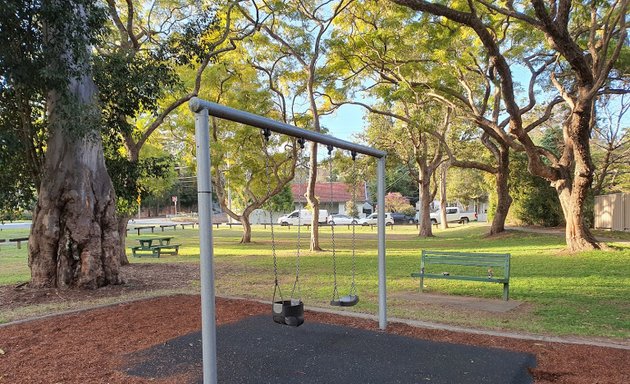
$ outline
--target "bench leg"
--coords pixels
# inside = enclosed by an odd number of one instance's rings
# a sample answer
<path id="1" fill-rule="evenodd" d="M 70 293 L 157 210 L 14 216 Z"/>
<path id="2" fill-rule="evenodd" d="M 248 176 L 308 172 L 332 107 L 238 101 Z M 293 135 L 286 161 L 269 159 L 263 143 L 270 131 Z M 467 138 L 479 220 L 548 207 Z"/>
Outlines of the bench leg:
<path id="1" fill-rule="evenodd" d="M 509 299 L 509 283 L 504 283 L 503 294 L 503 299 L 504 301 L 508 301 Z"/>
<path id="2" fill-rule="evenodd" d="M 424 282 L 424 277 L 421 277 L 420 280 L 420 292 L 423 292 L 423 286 L 424 288 L 423 280 Z"/>

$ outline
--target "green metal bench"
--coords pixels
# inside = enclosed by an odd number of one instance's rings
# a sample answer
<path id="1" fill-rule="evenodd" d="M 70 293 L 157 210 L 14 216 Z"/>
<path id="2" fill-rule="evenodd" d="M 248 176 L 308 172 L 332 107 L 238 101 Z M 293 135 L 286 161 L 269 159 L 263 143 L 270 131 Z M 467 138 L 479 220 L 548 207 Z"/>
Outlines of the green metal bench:
<path id="1" fill-rule="evenodd" d="M 423 290 L 425 278 L 487 282 L 503 284 L 503 300 L 508 301 L 509 295 L 510 254 L 482 253 L 469 253 L 438 251 L 423 250 L 421 259 L 420 272 L 411 274 L 411 277 L 420 277 L 420 290 Z M 464 270 L 471 273 L 462 274 L 452 274 L 445 269 L 450 266 L 454 266 L 471 267 Z M 428 272 L 426 267 L 431 266 L 433 270 L 438 265 L 443 268 L 440 273 Z"/>
<path id="2" fill-rule="evenodd" d="M 130 247 L 132 251 L 133 257 L 151 256 L 159 258 L 163 254 L 177 255 L 179 248 L 181 244 L 172 244 L 168 245 L 158 245 L 147 247 L 140 246 L 136 246 Z"/>

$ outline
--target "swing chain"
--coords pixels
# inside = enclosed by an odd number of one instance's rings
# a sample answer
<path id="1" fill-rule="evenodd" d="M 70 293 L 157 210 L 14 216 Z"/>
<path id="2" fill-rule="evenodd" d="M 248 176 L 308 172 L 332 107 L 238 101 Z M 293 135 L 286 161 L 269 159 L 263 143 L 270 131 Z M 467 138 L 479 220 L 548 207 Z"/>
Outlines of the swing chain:
<path id="1" fill-rule="evenodd" d="M 337 273 L 336 252 L 335 235 L 334 228 L 334 224 L 331 224 L 331 235 L 332 249 L 333 271 L 333 292 L 332 301 L 339 301 L 339 296 L 337 282 Z M 333 148 L 332 144 L 327 146 L 329 158 L 329 177 L 330 195 L 330 199 L 331 207 L 332 209 L 333 194 L 332 171 L 332 154 Z"/>
<path id="2" fill-rule="evenodd" d="M 297 290 L 298 295 L 298 299 L 301 299 L 301 292 L 299 280 L 300 264 L 300 258 L 301 236 L 301 212 L 299 212 L 298 217 L 297 239 L 296 256 L 296 275 L 294 283 L 291 294 L 291 299 L 295 298 L 295 291 Z M 303 150 L 305 146 L 305 139 L 299 137 L 297 141 L 300 146 L 300 149 Z M 299 165 L 299 160 L 300 156 L 298 154 L 298 159 L 295 163 Z M 297 181 L 299 186 L 300 185 L 299 181 L 303 181 L 301 179 Z M 304 182 L 305 185 L 305 179 Z"/>
<path id="3" fill-rule="evenodd" d="M 356 254 L 355 256 L 356 246 L 355 225 L 353 222 L 352 227 L 352 235 L 351 239 L 352 255 L 352 279 L 351 284 L 350 295 L 356 296 L 355 272 L 356 268 Z M 357 153 L 354 151 L 351 152 L 353 163 L 352 174 L 353 178 L 352 199 L 353 204 L 356 210 L 356 189 L 357 185 L 356 163 L 356 159 Z"/>
<path id="4" fill-rule="evenodd" d="M 272 213 L 271 208 L 268 209 L 270 221 L 271 239 L 271 243 L 273 260 L 274 274 L 274 302 L 275 298 L 276 291 L 278 291 L 282 301 L 282 293 L 281 293 L 278 281 L 278 274 L 277 261 L 275 239 L 274 229 L 273 222 L 273 217 Z M 268 150 L 268 146 L 271 133 L 269 129 L 264 129 L 262 133 L 264 137 L 265 165 L 265 170 L 267 183 L 267 196 L 271 196 L 270 177 L 270 171 L 269 173 L 270 163 Z"/>

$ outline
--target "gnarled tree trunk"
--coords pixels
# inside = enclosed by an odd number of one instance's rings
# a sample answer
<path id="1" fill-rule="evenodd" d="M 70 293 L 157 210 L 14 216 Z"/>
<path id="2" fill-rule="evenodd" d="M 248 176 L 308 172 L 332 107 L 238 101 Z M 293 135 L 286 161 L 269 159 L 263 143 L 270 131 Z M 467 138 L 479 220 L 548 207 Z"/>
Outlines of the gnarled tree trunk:
<path id="1" fill-rule="evenodd" d="M 115 213 L 115 195 L 111 181 L 106 171 L 100 139 L 97 133 L 81 138 L 71 139 L 62 129 L 56 129 L 49 138 L 43 177 L 30 235 L 29 246 L 29 265 L 31 269 L 31 286 L 36 287 L 69 287 L 96 288 L 110 284 L 118 284 L 124 282 L 119 272 L 120 262 L 120 241 Z M 91 94 L 87 89 L 89 84 L 81 84 L 82 91 Z"/>

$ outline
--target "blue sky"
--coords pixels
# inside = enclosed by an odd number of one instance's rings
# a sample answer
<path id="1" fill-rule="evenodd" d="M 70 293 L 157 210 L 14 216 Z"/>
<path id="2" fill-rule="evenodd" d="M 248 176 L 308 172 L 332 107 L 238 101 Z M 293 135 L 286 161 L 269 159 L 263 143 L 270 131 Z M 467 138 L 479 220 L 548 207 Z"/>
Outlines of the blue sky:
<path id="1" fill-rule="evenodd" d="M 329 134 L 336 137 L 347 141 L 356 142 L 357 140 L 353 138 L 354 134 L 362 132 L 364 129 L 365 123 L 364 119 L 365 109 L 359 106 L 353 105 L 344 105 L 337 110 L 334 114 L 325 116 L 321 119 L 323 126 L 329 129 Z"/>

